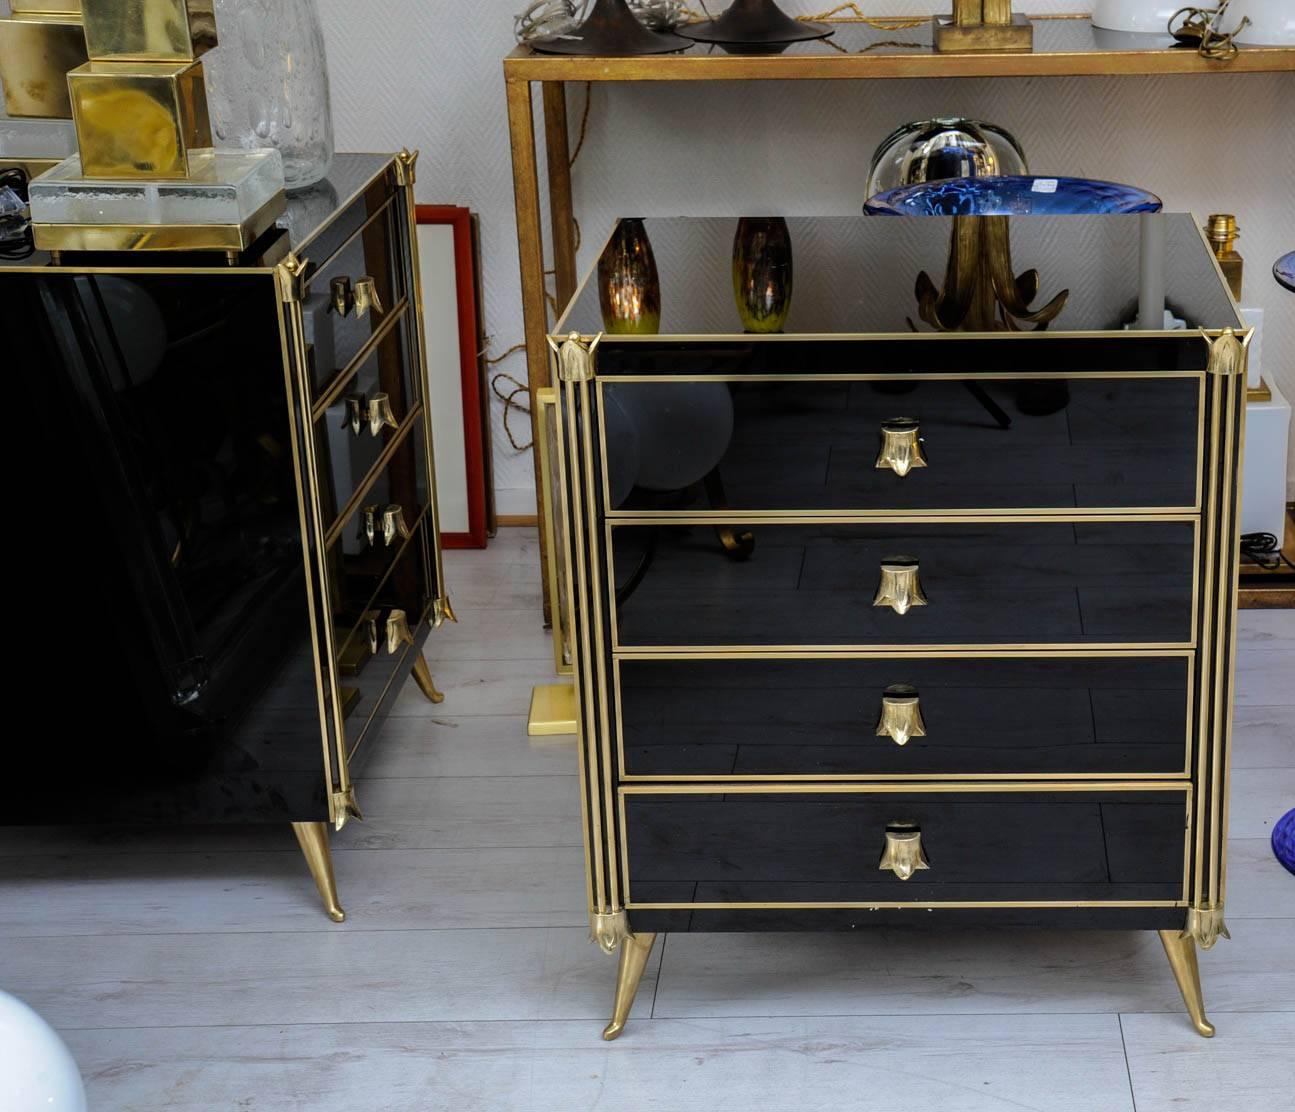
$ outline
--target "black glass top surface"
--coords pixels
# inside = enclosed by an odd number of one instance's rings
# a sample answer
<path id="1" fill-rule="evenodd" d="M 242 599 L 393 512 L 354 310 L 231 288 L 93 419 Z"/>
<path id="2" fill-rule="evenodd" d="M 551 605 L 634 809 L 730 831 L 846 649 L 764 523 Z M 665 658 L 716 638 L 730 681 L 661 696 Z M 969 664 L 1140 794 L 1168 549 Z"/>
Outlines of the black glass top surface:
<path id="1" fill-rule="evenodd" d="M 916 285 L 924 272 L 938 290 L 945 285 L 953 218 L 860 216 L 787 218 L 794 272 L 791 306 L 783 333 L 807 335 L 900 334 L 935 330 L 920 319 Z M 1125 323 L 1136 319 L 1141 283 L 1142 216 L 1060 216 L 1011 218 L 1008 222 L 1013 274 L 1039 271 L 1038 292 L 1029 305 L 1037 311 L 1068 289 L 1065 305 L 1048 327 L 1051 333 L 1123 332 Z M 738 218 L 653 218 L 643 221 L 659 273 L 661 318 L 658 336 L 697 338 L 738 336 L 744 332 L 734 297 L 733 254 Z M 1150 218 L 1164 229 L 1166 307 L 1190 329 L 1244 327 L 1193 215 L 1165 214 Z M 598 264 L 590 268 L 554 334 L 612 332 L 600 308 Z M 619 342 L 623 336 L 607 335 L 603 343 Z"/>

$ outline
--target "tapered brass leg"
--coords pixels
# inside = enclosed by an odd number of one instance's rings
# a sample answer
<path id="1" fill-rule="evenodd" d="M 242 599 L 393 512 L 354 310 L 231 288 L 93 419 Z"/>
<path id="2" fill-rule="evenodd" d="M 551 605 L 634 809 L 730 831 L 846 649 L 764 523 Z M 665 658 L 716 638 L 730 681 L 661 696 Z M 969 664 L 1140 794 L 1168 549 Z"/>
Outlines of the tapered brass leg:
<path id="1" fill-rule="evenodd" d="M 434 704 L 441 704 L 446 696 L 437 689 L 425 657 L 420 652 L 415 662 L 412 675 L 415 681 L 428 700 Z"/>
<path id="2" fill-rule="evenodd" d="M 291 824 L 329 916 L 335 922 L 343 922 L 347 916 L 339 904 L 330 848 L 327 823 L 318 822 Z"/>
<path id="3" fill-rule="evenodd" d="M 1197 1031 L 1205 1038 L 1214 1037 L 1215 1029 L 1205 1016 L 1195 941 L 1178 930 L 1159 931 L 1160 937 L 1189 1015 Z"/>
<path id="4" fill-rule="evenodd" d="M 639 985 L 656 937 L 653 933 L 630 934 L 620 944 L 618 978 L 612 1019 L 603 1032 L 603 1038 L 608 1041 L 616 1039 L 623 1031 L 629 1016 Z"/>

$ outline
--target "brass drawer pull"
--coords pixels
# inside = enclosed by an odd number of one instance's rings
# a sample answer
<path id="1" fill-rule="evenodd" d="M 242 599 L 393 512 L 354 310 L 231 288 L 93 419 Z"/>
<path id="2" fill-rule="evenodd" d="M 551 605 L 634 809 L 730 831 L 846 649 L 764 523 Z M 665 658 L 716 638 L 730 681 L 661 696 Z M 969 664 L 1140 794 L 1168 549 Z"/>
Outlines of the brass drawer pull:
<path id="1" fill-rule="evenodd" d="M 889 469 L 902 478 L 908 475 L 911 470 L 929 467 L 925 456 L 918 422 L 910 418 L 899 418 L 884 422 L 881 429 L 881 448 L 874 467 L 880 470 Z"/>
<path id="2" fill-rule="evenodd" d="M 377 393 L 368 402 L 367 414 L 369 429 L 373 437 L 378 437 L 384 428 L 399 428 L 399 423 L 394 414 L 389 395 L 385 393 Z"/>
<path id="3" fill-rule="evenodd" d="M 364 613 L 363 618 L 367 633 L 370 655 L 377 655 L 380 641 L 378 620 L 381 612 L 377 610 L 369 610 Z"/>
<path id="4" fill-rule="evenodd" d="M 371 312 L 384 313 L 385 308 L 378 292 L 375 279 L 370 276 L 362 276 L 353 281 L 346 277 L 333 278 L 330 283 L 330 310 L 345 318 L 352 313 L 358 318 L 362 318 Z"/>
<path id="5" fill-rule="evenodd" d="M 887 688 L 883 696 L 880 717 L 876 730 L 876 737 L 889 737 L 899 746 L 905 746 L 911 738 L 927 736 L 920 708 L 920 699 L 916 689 L 907 685 L 894 685 Z"/>
<path id="6" fill-rule="evenodd" d="M 894 823 L 888 825 L 885 832 L 885 845 L 879 865 L 880 871 L 891 871 L 901 880 L 908 881 L 916 871 L 929 870 L 930 865 L 923 848 L 920 828 L 912 824 Z"/>
<path id="7" fill-rule="evenodd" d="M 349 277 L 333 278 L 330 283 L 330 311 L 344 317 L 348 315 L 354 303 L 354 297 Z"/>
<path id="8" fill-rule="evenodd" d="M 344 399 L 345 413 L 341 426 L 344 429 L 349 427 L 354 434 L 358 436 L 371 412 L 371 405 L 363 393 L 347 395 Z"/>
<path id="9" fill-rule="evenodd" d="M 378 521 L 379 505 L 368 505 L 363 508 L 361 524 L 358 534 L 359 539 L 366 539 L 369 547 L 373 547 L 376 542 L 378 527 Z"/>
<path id="10" fill-rule="evenodd" d="M 382 515 L 382 533 L 385 547 L 390 547 L 397 538 L 407 539 L 411 534 L 404 517 L 403 508 L 397 504 L 391 504 L 384 509 Z"/>
<path id="11" fill-rule="evenodd" d="M 362 276 L 356 280 L 354 287 L 354 306 L 356 318 L 361 318 L 365 316 L 371 311 L 378 313 L 384 313 L 385 309 L 377 290 L 375 278 L 368 276 Z"/>
<path id="12" fill-rule="evenodd" d="M 928 606 L 928 601 L 923 592 L 920 582 L 918 559 L 907 556 L 886 557 L 880 567 L 881 579 L 874 601 L 874 607 L 888 607 L 898 614 L 905 615 L 911 608 Z"/>
<path id="13" fill-rule="evenodd" d="M 391 611 L 387 619 L 386 631 L 387 635 L 387 651 L 389 655 L 395 655 L 403 645 L 413 644 L 414 639 L 408 623 L 406 612 L 400 608 Z"/>

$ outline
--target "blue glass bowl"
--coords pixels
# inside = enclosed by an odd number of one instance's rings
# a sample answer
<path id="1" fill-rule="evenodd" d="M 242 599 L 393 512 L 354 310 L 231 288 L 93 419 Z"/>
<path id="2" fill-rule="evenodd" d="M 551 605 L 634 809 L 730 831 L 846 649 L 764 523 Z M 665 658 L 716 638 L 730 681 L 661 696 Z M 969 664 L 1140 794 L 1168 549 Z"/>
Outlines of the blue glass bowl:
<path id="1" fill-rule="evenodd" d="M 1274 267 L 1274 275 L 1279 283 L 1295 293 L 1295 252 L 1291 252 L 1278 260 Z"/>
<path id="2" fill-rule="evenodd" d="M 1272 846 L 1277 859 L 1283 864 L 1286 869 L 1295 874 L 1295 810 L 1291 810 L 1281 819 L 1276 824 L 1272 837 Z"/>
<path id="3" fill-rule="evenodd" d="M 863 208 L 868 215 L 928 216 L 1001 216 L 1154 213 L 1163 208 L 1161 200 L 1147 191 L 1116 183 L 1074 178 L 1047 178 L 1036 176 L 1003 176 L 940 180 L 897 188 L 871 198 Z"/>

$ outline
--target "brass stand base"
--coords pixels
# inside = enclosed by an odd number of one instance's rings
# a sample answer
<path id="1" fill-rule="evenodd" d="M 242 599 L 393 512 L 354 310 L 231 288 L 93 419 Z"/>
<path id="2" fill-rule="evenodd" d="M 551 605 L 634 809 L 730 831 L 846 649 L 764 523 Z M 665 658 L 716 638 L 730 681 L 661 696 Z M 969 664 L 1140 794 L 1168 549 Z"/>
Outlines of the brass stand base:
<path id="1" fill-rule="evenodd" d="M 431 703 L 439 705 L 444 701 L 445 696 L 437 689 L 425 657 L 420 652 L 417 656 L 412 673 L 414 679 L 422 692 Z"/>
<path id="2" fill-rule="evenodd" d="M 621 942 L 617 983 L 612 1019 L 603 1032 L 603 1040 L 613 1041 L 623 1032 L 635 999 L 638 988 L 656 937 L 654 933 L 630 934 Z"/>
<path id="3" fill-rule="evenodd" d="M 934 46 L 937 51 L 955 53 L 1026 52 L 1033 51 L 1034 38 L 1033 25 L 1026 16 L 1016 12 L 1011 23 L 995 24 L 959 24 L 951 22 L 947 16 L 934 16 Z"/>
<path id="4" fill-rule="evenodd" d="M 338 923 L 343 922 L 346 917 L 344 910 L 339 905 L 329 843 L 327 823 L 293 823 L 292 827 L 322 899 L 329 918 Z"/>
<path id="5" fill-rule="evenodd" d="M 1195 941 L 1179 930 L 1159 931 L 1160 937 L 1190 1018 L 1198 1033 L 1207 1038 L 1214 1037 L 1215 1028 L 1205 1016 Z"/>
<path id="6" fill-rule="evenodd" d="M 537 685 L 533 690 L 528 722 L 528 736 L 574 736 L 577 732 L 575 690 L 574 683 Z"/>

